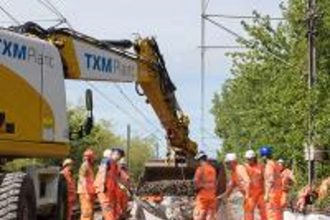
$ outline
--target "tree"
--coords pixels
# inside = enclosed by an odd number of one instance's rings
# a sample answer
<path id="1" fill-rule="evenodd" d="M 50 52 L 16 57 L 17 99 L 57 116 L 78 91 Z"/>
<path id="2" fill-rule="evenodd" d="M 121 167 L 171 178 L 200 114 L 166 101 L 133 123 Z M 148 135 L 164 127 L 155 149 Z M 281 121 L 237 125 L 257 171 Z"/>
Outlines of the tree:
<path id="1" fill-rule="evenodd" d="M 82 155 L 84 151 L 88 148 L 93 149 L 96 153 L 97 157 L 96 164 L 100 161 L 104 150 L 109 148 L 118 147 L 126 149 L 126 140 L 123 138 L 113 133 L 110 121 L 102 120 L 95 124 L 91 134 L 81 138 L 75 134 L 76 138 L 70 142 L 71 148 L 70 157 L 74 159 L 78 168 L 82 161 Z M 154 156 L 154 148 L 153 150 L 154 142 L 152 139 L 141 139 L 137 137 L 133 137 L 131 141 L 131 145 L 130 152 L 126 152 L 129 156 L 130 171 L 132 178 L 136 181 L 143 171 L 145 162 L 149 159 Z M 68 113 L 70 131 L 79 131 L 80 127 L 84 122 L 86 113 L 83 107 L 74 107 L 73 108 L 69 108 Z"/>
<path id="2" fill-rule="evenodd" d="M 74 160 L 77 165 L 81 165 L 83 152 L 88 148 L 92 149 L 96 154 L 97 159 L 96 163 L 98 163 L 102 157 L 103 151 L 108 148 L 120 146 L 124 146 L 125 140 L 122 138 L 114 134 L 112 130 L 111 124 L 109 121 L 101 120 L 95 123 L 93 128 L 91 134 L 86 136 L 80 137 L 78 134 L 86 118 L 86 110 L 82 107 L 70 107 L 68 110 L 69 129 L 71 132 L 71 138 L 70 145 L 71 149 L 70 152 L 70 157 Z"/>
<path id="3" fill-rule="evenodd" d="M 289 0 L 287 7 L 281 6 L 285 21 L 273 24 L 268 16 L 263 16 L 253 11 L 255 18 L 251 23 L 241 22 L 248 35 L 248 39 L 238 39 L 238 43 L 246 50 L 227 54 L 232 58 L 233 62 L 231 71 L 232 77 L 226 81 L 220 93 L 214 95 L 212 112 L 216 121 L 216 134 L 223 139 L 223 151 L 234 151 L 240 154 L 250 146 L 255 149 L 266 143 L 274 147 L 276 157 L 284 157 L 295 160 L 299 179 L 298 183 L 306 184 L 306 163 L 304 159 L 304 144 L 306 140 L 308 130 L 307 121 L 311 105 L 317 106 L 314 111 L 315 127 L 316 134 L 314 140 L 322 148 L 329 148 L 330 137 L 329 133 L 330 123 L 330 60 L 328 56 L 330 48 L 330 41 L 328 35 L 330 31 L 330 2 L 325 0 L 318 0 L 318 14 L 321 15 L 317 23 L 318 27 L 317 45 L 318 57 L 318 78 L 317 85 L 310 93 L 308 88 L 307 79 L 308 67 L 307 63 L 306 16 L 306 1 L 298 0 Z M 318 176 L 322 178 L 329 174 L 330 164 L 318 168 Z"/>
<path id="4" fill-rule="evenodd" d="M 155 143 L 153 139 L 147 139 L 143 140 L 136 137 L 131 140 L 131 147 L 129 153 L 129 165 L 130 171 L 132 175 L 130 176 L 132 177 L 134 181 L 138 181 L 139 177 L 143 174 L 145 163 L 154 156 L 154 150 L 153 146 L 155 146 Z"/>

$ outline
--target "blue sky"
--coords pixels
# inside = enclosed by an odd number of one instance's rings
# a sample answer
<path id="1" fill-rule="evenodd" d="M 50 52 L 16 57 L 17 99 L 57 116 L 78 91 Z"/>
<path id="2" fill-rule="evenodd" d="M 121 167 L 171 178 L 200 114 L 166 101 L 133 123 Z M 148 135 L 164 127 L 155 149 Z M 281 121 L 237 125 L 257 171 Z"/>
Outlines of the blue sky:
<path id="1" fill-rule="evenodd" d="M 192 137 L 199 142 L 200 112 L 200 51 L 198 47 L 200 43 L 200 1 L 192 0 L 168 0 L 164 1 L 154 0 L 96 0 L 90 1 L 84 0 L 53 0 L 52 2 L 65 16 L 76 30 L 101 39 L 133 39 L 135 33 L 144 36 L 155 36 L 165 58 L 170 75 L 177 87 L 177 93 L 178 99 L 183 109 L 191 118 Z M 152 124 L 139 115 L 123 97 L 115 86 L 111 83 L 92 83 L 103 91 L 117 105 L 132 112 L 129 116 L 110 104 L 96 92 L 94 93 L 95 105 L 95 115 L 98 119 L 103 118 L 111 121 L 117 133 L 125 135 L 126 129 L 126 124 L 131 123 L 133 135 L 145 137 L 152 133 L 162 139 L 164 133 L 160 131 L 161 127 L 150 106 L 145 105 L 144 98 L 139 97 L 135 92 L 133 84 L 120 85 L 136 106 L 140 109 L 149 117 Z M 201 148 L 213 156 L 222 143 L 214 136 L 214 125 L 213 118 L 209 111 L 211 107 L 211 101 L 215 92 L 220 90 L 222 84 L 229 76 L 231 62 L 225 55 L 225 50 L 207 50 L 206 96 L 206 145 Z M 215 13 L 239 15 L 250 15 L 253 9 L 272 16 L 280 16 L 279 6 L 281 0 L 210 0 L 208 13 Z M 17 19 L 22 21 L 53 18 L 56 16 L 35 0 L 0 0 L 2 6 L 14 15 Z M 211 45 L 235 45 L 235 38 L 209 24 L 207 24 L 207 42 Z M 74 104 L 82 103 L 83 94 L 88 85 L 83 82 L 67 82 L 67 98 L 69 103 Z M 244 35 L 238 21 L 218 20 L 223 24 Z M 9 21 L 5 15 L 0 14 L 0 22 Z M 41 23 L 46 26 L 52 23 Z M 164 140 L 160 143 L 164 146 Z"/>

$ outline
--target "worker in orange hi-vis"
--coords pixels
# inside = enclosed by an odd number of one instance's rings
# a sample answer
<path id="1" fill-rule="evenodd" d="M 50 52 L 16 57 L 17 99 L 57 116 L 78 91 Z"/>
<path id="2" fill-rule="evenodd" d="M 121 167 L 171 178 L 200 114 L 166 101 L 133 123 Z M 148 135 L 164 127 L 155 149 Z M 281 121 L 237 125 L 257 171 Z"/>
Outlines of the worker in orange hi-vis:
<path id="1" fill-rule="evenodd" d="M 117 163 L 124 155 L 124 151 L 118 148 L 112 148 L 114 149 L 104 151 L 104 156 L 103 160 L 102 160 L 97 173 L 94 185 L 95 185 L 96 192 L 102 209 L 102 213 L 104 220 L 117 220 L 119 217 L 117 206 L 117 192 L 118 188 L 117 179 L 119 178 L 118 167 Z"/>
<path id="2" fill-rule="evenodd" d="M 310 204 L 311 200 L 313 200 L 315 195 L 316 198 L 316 196 L 311 185 L 308 185 L 304 187 L 298 192 L 296 207 L 296 208 L 299 212 L 303 212 L 307 205 Z"/>
<path id="3" fill-rule="evenodd" d="M 247 200 L 250 196 L 250 183 L 251 181 L 246 168 L 244 165 L 238 164 L 237 159 L 237 157 L 235 153 L 230 153 L 226 154 L 225 159 L 226 166 L 231 172 L 231 178 L 228 185 L 226 190 L 223 194 L 218 197 L 218 199 L 227 198 L 229 197 L 235 188 L 239 188 L 238 189 L 242 194 L 244 198 L 244 204 L 245 206 Z M 243 206 L 245 212 L 245 208 L 247 207 Z"/>
<path id="4" fill-rule="evenodd" d="M 128 206 L 130 194 L 130 180 L 129 173 L 126 161 L 122 158 L 119 162 L 119 172 L 118 187 L 119 185 L 118 195 L 117 197 L 118 201 L 119 211 L 122 217 L 125 217 L 127 213 Z"/>
<path id="5" fill-rule="evenodd" d="M 282 190 L 281 205 L 282 209 L 285 209 L 288 205 L 288 195 L 290 191 L 291 188 L 295 182 L 295 179 L 292 170 L 289 169 L 286 165 L 284 160 L 283 159 L 279 159 L 277 162 L 280 170 L 281 172 L 282 186 Z"/>
<path id="6" fill-rule="evenodd" d="M 280 167 L 272 158 L 272 148 L 268 146 L 264 146 L 260 148 L 260 156 L 264 159 L 265 163 L 265 172 L 264 176 L 265 180 L 265 196 L 267 219 L 270 220 L 283 220 L 283 210 L 281 205 L 282 191 L 282 181 Z"/>
<path id="7" fill-rule="evenodd" d="M 63 161 L 62 166 L 61 174 L 62 174 L 66 181 L 67 189 L 67 220 L 72 220 L 73 216 L 73 208 L 76 202 L 76 183 L 73 176 L 72 169 L 73 164 L 73 160 L 69 158 L 68 158 Z"/>
<path id="8" fill-rule="evenodd" d="M 259 209 L 260 219 L 261 220 L 267 220 L 265 204 L 264 199 L 264 168 L 263 164 L 259 163 L 257 159 L 256 153 L 252 150 L 248 150 L 245 154 L 245 159 L 247 160 L 247 164 L 245 166 L 248 174 L 250 178 L 249 195 L 250 196 L 246 198 L 244 205 L 244 210 L 245 220 L 254 220 L 254 211 L 257 207 Z"/>
<path id="9" fill-rule="evenodd" d="M 80 202 L 81 214 L 80 220 L 93 220 L 94 218 L 94 210 L 95 190 L 93 185 L 94 181 L 94 177 L 93 166 L 95 156 L 94 152 L 90 149 L 88 149 L 84 152 L 83 157 L 83 162 L 79 170 L 78 189 L 79 198 Z"/>
<path id="10" fill-rule="evenodd" d="M 330 176 L 328 177 L 322 181 L 319 187 L 318 192 L 318 199 L 321 200 L 325 199 L 329 194 L 330 192 Z"/>
<path id="11" fill-rule="evenodd" d="M 207 156 L 204 152 L 200 152 L 196 157 L 200 164 L 196 170 L 194 179 L 195 187 L 197 193 L 196 197 L 194 213 L 194 220 L 215 220 L 216 208 L 216 189 L 217 191 L 216 185 L 217 177 L 215 168 L 207 161 Z"/>

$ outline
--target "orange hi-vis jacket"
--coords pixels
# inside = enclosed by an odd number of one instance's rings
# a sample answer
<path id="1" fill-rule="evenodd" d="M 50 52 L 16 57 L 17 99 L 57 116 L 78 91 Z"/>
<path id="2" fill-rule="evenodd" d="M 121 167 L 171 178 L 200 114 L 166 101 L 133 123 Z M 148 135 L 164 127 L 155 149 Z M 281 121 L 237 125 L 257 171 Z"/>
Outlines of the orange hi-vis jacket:
<path id="1" fill-rule="evenodd" d="M 199 166 L 196 170 L 194 180 L 196 189 L 198 190 L 198 196 L 201 197 L 210 198 L 214 198 L 216 195 L 216 185 L 217 177 L 215 168 L 210 164 L 209 163 L 205 163 L 205 165 Z"/>
<path id="2" fill-rule="evenodd" d="M 217 181 L 217 175 L 216 170 L 210 163 L 204 163 L 196 169 L 194 180 L 195 186 L 197 191 L 197 195 L 195 201 L 195 205 L 193 217 L 194 220 L 213 220 L 216 212 L 216 193 L 217 189 L 216 185 Z"/>
<path id="3" fill-rule="evenodd" d="M 117 185 L 118 171 L 117 164 L 110 159 L 104 158 L 101 163 L 99 167 L 97 175 L 94 183 L 98 197 L 100 203 L 102 208 L 103 218 L 106 220 L 115 220 L 119 219 L 119 214 L 117 197 L 118 183 Z"/>
<path id="4" fill-rule="evenodd" d="M 79 170 L 78 188 L 77 190 L 78 194 L 88 194 L 93 195 L 95 194 L 94 181 L 94 173 L 93 168 L 90 164 L 85 161 L 84 161 Z"/>
<path id="5" fill-rule="evenodd" d="M 65 167 L 61 172 L 61 173 L 64 177 L 66 181 L 67 185 L 68 202 L 75 202 L 76 200 L 76 184 L 71 171 L 69 167 Z"/>
<path id="6" fill-rule="evenodd" d="M 94 185 L 97 193 L 105 193 L 109 196 L 111 196 L 115 197 L 114 194 L 115 196 L 116 187 L 118 187 L 117 180 L 119 177 L 119 173 L 117 164 L 108 159 L 109 160 L 104 160 L 99 167 L 98 171 L 96 176 Z"/>
<path id="7" fill-rule="evenodd" d="M 129 176 L 128 171 L 121 168 L 119 168 L 119 184 L 120 182 L 118 189 L 119 187 L 118 193 L 117 191 L 118 208 L 121 213 L 125 213 L 127 210 L 129 198 L 127 190 L 128 189 L 130 188 L 130 180 Z"/>
<path id="8" fill-rule="evenodd" d="M 110 159 L 104 158 L 99 166 L 95 179 L 94 184 L 95 190 L 97 194 L 100 193 L 104 193 L 106 190 L 106 180 L 108 165 L 110 163 Z"/>
<path id="9" fill-rule="evenodd" d="M 290 169 L 286 168 L 281 172 L 282 183 L 282 187 L 283 191 L 288 192 L 289 192 L 290 188 L 292 185 L 294 181 L 294 177 L 293 173 Z"/>
<path id="10" fill-rule="evenodd" d="M 264 173 L 265 181 L 265 193 L 269 193 L 268 194 L 275 190 L 282 190 L 282 181 L 281 172 L 279 167 L 276 163 L 276 162 L 272 160 L 268 160 L 265 166 L 265 175 Z"/>
<path id="11" fill-rule="evenodd" d="M 281 172 L 281 168 L 277 163 L 272 160 L 268 160 L 265 167 L 265 192 L 267 196 L 268 201 L 266 201 L 266 205 L 267 219 L 270 220 L 283 220 L 283 205 L 282 198 L 283 194 L 282 183 Z"/>
<path id="12" fill-rule="evenodd" d="M 262 164 L 258 163 L 253 165 L 246 164 L 246 166 L 245 166 L 250 179 L 250 183 L 249 190 L 254 194 L 263 194 L 264 190 L 264 167 Z"/>
<path id="13" fill-rule="evenodd" d="M 106 185 L 105 183 L 106 188 L 106 192 L 110 198 L 114 198 L 116 197 L 116 193 L 119 187 L 118 184 L 119 174 L 118 165 L 115 163 L 113 162 L 112 161 L 108 167 L 106 175 Z"/>
<path id="14" fill-rule="evenodd" d="M 318 190 L 318 195 L 320 200 L 321 200 L 327 197 L 329 193 L 328 194 L 330 187 L 330 177 L 327 178 L 322 181 Z"/>
<path id="15" fill-rule="evenodd" d="M 246 164 L 245 166 L 250 179 L 249 191 L 249 195 L 245 198 L 243 208 L 244 206 L 244 219 L 247 220 L 254 220 L 255 209 L 258 208 L 259 210 L 260 219 L 262 220 L 266 220 L 267 218 L 266 210 L 265 206 L 264 197 L 264 167 L 261 163 L 257 163 L 252 165 Z"/>
<path id="16" fill-rule="evenodd" d="M 245 166 L 238 164 L 234 169 L 231 174 L 231 180 L 229 186 L 229 188 L 232 188 L 237 187 L 242 194 L 245 195 L 249 190 L 250 183 L 251 181 L 246 168 Z"/>

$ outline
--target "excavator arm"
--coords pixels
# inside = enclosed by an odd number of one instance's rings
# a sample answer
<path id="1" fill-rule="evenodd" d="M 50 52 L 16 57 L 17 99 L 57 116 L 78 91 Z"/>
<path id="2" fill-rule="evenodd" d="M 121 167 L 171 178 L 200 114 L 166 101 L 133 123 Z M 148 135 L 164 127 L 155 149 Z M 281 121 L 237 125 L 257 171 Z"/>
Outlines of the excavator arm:
<path id="1" fill-rule="evenodd" d="M 142 88 L 144 94 L 147 98 L 147 102 L 150 103 L 166 132 L 170 147 L 177 151 L 183 152 L 190 155 L 194 155 L 196 153 L 197 147 L 196 143 L 189 138 L 189 118 L 184 114 L 179 105 L 175 95 L 175 86 L 171 80 L 168 73 L 162 56 L 156 42 L 153 38 L 150 38 L 138 40 L 135 45 L 135 49 L 138 55 L 139 63 L 138 85 Z"/>
<path id="2" fill-rule="evenodd" d="M 146 101 L 151 105 L 166 132 L 169 147 L 175 152 L 181 155 L 187 156 L 191 156 L 195 155 L 198 145 L 189 138 L 189 118 L 182 112 L 175 95 L 176 88 L 170 78 L 166 68 L 165 63 L 154 38 L 137 39 L 133 44 L 128 41 L 101 41 L 68 29 L 51 30 L 46 37 L 59 48 L 63 63 L 65 72 L 65 78 L 70 79 L 98 81 L 127 82 L 136 83 L 137 92 L 141 95 L 145 95 L 147 99 Z M 134 46 L 134 51 L 129 51 L 129 46 Z"/>

